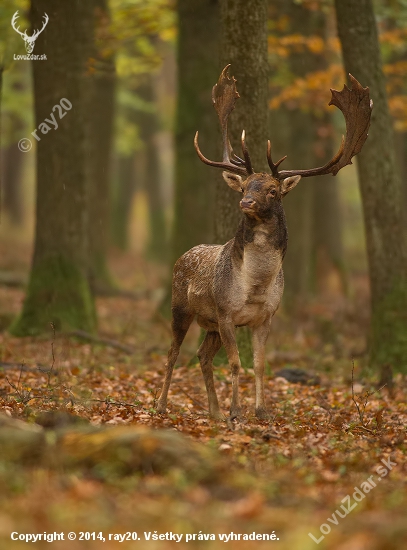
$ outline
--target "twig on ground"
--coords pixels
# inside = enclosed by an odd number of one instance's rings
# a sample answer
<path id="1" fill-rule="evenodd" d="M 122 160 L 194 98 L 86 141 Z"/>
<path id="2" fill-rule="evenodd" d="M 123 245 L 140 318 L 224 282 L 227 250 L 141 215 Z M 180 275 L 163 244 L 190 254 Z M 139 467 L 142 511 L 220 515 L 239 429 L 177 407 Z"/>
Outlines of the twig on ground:
<path id="1" fill-rule="evenodd" d="M 356 400 L 354 393 L 354 360 L 352 357 L 352 378 L 351 382 L 352 390 L 352 399 L 355 405 L 359 415 L 360 422 L 364 429 L 370 431 L 365 427 L 364 417 L 365 411 L 369 398 L 376 393 L 383 389 L 387 385 L 385 384 L 376 390 L 372 392 L 367 390 L 364 395 L 364 401 L 363 405 L 359 406 L 362 402 Z M 357 426 L 360 427 L 362 426 Z"/>
<path id="2" fill-rule="evenodd" d="M 363 424 L 364 411 L 362 412 L 357 401 L 356 400 L 354 394 L 354 360 L 352 357 L 352 377 L 351 382 L 352 396 L 352 400 L 354 403 L 357 409 L 361 423 Z"/>
<path id="3" fill-rule="evenodd" d="M 317 395 L 316 399 L 318 403 L 318 405 L 328 413 L 329 417 L 329 421 L 330 423 L 333 417 L 333 414 L 331 406 L 321 397 Z"/>
<path id="4" fill-rule="evenodd" d="M 51 342 L 51 346 L 52 362 L 51 366 L 48 372 L 47 373 L 47 383 L 48 387 L 50 387 L 51 377 L 53 373 L 55 362 L 54 344 L 55 342 L 55 326 L 53 322 L 51 322 L 51 326 L 53 333 L 53 338 Z"/>
<path id="5" fill-rule="evenodd" d="M 134 348 L 131 347 L 112 339 L 96 336 L 79 329 L 77 330 L 69 331 L 68 333 L 64 333 L 63 335 L 81 338 L 95 343 L 100 344 L 118 349 L 132 356 L 135 352 Z"/>
<path id="6" fill-rule="evenodd" d="M 17 385 L 12 382 L 6 376 L 6 380 L 12 389 L 16 392 L 17 396 L 21 403 L 25 405 L 29 401 L 31 397 L 31 393 L 28 391 L 24 391 L 24 387 L 19 388 L 22 374 L 24 368 L 24 364 L 23 362 L 20 366 L 20 370 L 19 377 L 17 384 Z"/>
<path id="7" fill-rule="evenodd" d="M 359 426 L 355 426 L 351 429 L 353 430 L 358 429 L 360 429 L 369 433 L 373 435 L 375 435 L 373 431 L 362 425 L 357 425 Z"/>
<path id="8" fill-rule="evenodd" d="M 225 419 L 228 429 L 229 427 L 229 430 L 233 431 L 235 430 L 235 426 L 233 422 L 230 417 L 226 417 L 226 421 Z"/>
<path id="9" fill-rule="evenodd" d="M 154 410 L 156 406 L 158 401 L 158 397 L 161 392 L 160 393 L 160 389 L 158 389 L 152 390 L 151 388 L 150 392 L 153 397 L 153 406 Z"/>
<path id="10" fill-rule="evenodd" d="M 39 370 L 47 374 L 48 370 L 41 370 L 43 369 L 47 369 L 46 365 L 45 365 L 38 363 L 36 367 L 30 367 L 26 365 L 21 365 L 21 363 L 5 362 L 0 362 L 0 369 L 14 369 L 18 368 L 22 369 L 23 372 L 35 371 Z"/>
<path id="11" fill-rule="evenodd" d="M 107 405 L 112 405 L 119 406 L 136 408 L 140 408 L 140 405 L 130 404 L 130 403 L 114 401 L 110 400 L 107 398 L 103 399 L 91 399 L 88 401 L 103 403 Z"/>
<path id="12" fill-rule="evenodd" d="M 271 439 L 282 440 L 282 438 L 276 435 L 272 434 L 268 432 L 265 432 L 262 436 L 262 440 L 263 438 L 266 442 L 267 441 Z"/>
<path id="13" fill-rule="evenodd" d="M 207 412 L 208 412 L 207 408 L 200 402 L 193 397 L 191 395 L 178 385 L 177 384 L 173 384 L 183 393 L 194 403 L 203 410 Z"/>

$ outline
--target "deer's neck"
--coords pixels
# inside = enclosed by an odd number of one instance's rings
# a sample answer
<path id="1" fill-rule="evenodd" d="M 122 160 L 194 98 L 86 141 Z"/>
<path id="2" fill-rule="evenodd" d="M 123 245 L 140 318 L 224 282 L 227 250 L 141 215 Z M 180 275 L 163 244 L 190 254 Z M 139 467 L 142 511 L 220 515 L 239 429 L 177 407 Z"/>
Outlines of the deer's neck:
<path id="1" fill-rule="evenodd" d="M 244 214 L 234 239 L 233 252 L 234 260 L 241 261 L 244 259 L 244 254 L 248 248 L 258 250 L 259 254 L 267 254 L 267 252 L 280 252 L 283 258 L 286 251 L 288 238 L 286 220 L 284 211 L 281 202 L 277 202 L 268 219 L 259 221 Z"/>

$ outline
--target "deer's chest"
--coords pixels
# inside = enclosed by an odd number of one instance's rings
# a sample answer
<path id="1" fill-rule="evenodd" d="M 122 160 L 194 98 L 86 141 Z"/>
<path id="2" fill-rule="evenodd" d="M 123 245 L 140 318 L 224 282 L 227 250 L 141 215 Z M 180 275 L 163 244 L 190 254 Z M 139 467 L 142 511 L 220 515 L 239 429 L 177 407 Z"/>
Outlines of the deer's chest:
<path id="1" fill-rule="evenodd" d="M 276 310 L 281 298 L 282 288 L 280 288 L 278 276 L 282 265 L 282 252 L 268 244 L 267 236 L 260 232 L 255 234 L 253 242 L 245 246 L 242 265 L 236 275 L 236 286 L 237 290 L 235 303 L 234 320 L 236 325 L 255 325 L 260 324 Z"/>
<path id="2" fill-rule="evenodd" d="M 251 295 L 267 295 L 267 291 L 273 286 L 276 277 L 281 267 L 282 261 L 282 252 L 271 245 L 265 233 L 258 231 L 254 233 L 253 241 L 244 247 L 243 259 L 240 270 L 240 279 L 243 293 L 248 300 Z"/>

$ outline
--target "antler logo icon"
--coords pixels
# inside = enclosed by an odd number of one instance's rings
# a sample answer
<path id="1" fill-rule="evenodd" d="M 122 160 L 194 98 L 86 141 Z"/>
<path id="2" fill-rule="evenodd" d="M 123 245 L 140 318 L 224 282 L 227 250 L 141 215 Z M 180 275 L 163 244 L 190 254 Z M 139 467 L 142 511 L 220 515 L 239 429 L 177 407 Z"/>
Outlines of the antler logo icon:
<path id="1" fill-rule="evenodd" d="M 19 30 L 20 26 L 16 27 L 16 23 L 19 16 L 17 10 L 12 19 L 11 24 L 13 28 L 17 33 L 21 35 L 25 43 L 25 46 L 27 53 L 32 53 L 34 48 L 36 39 L 46 26 L 49 20 L 48 14 L 44 13 L 44 20 L 42 28 L 33 32 L 32 36 L 28 36 L 26 29 L 24 33 Z"/>

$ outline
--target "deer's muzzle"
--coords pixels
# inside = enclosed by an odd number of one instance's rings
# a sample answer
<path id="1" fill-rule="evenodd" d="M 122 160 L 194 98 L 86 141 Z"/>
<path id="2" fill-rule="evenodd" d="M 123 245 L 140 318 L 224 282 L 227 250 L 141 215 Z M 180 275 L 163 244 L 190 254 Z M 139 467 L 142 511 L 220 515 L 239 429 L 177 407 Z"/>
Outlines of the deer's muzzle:
<path id="1" fill-rule="evenodd" d="M 240 206 L 242 210 L 251 210 L 252 208 L 256 203 L 256 201 L 252 199 L 249 198 L 245 198 L 240 201 Z"/>

